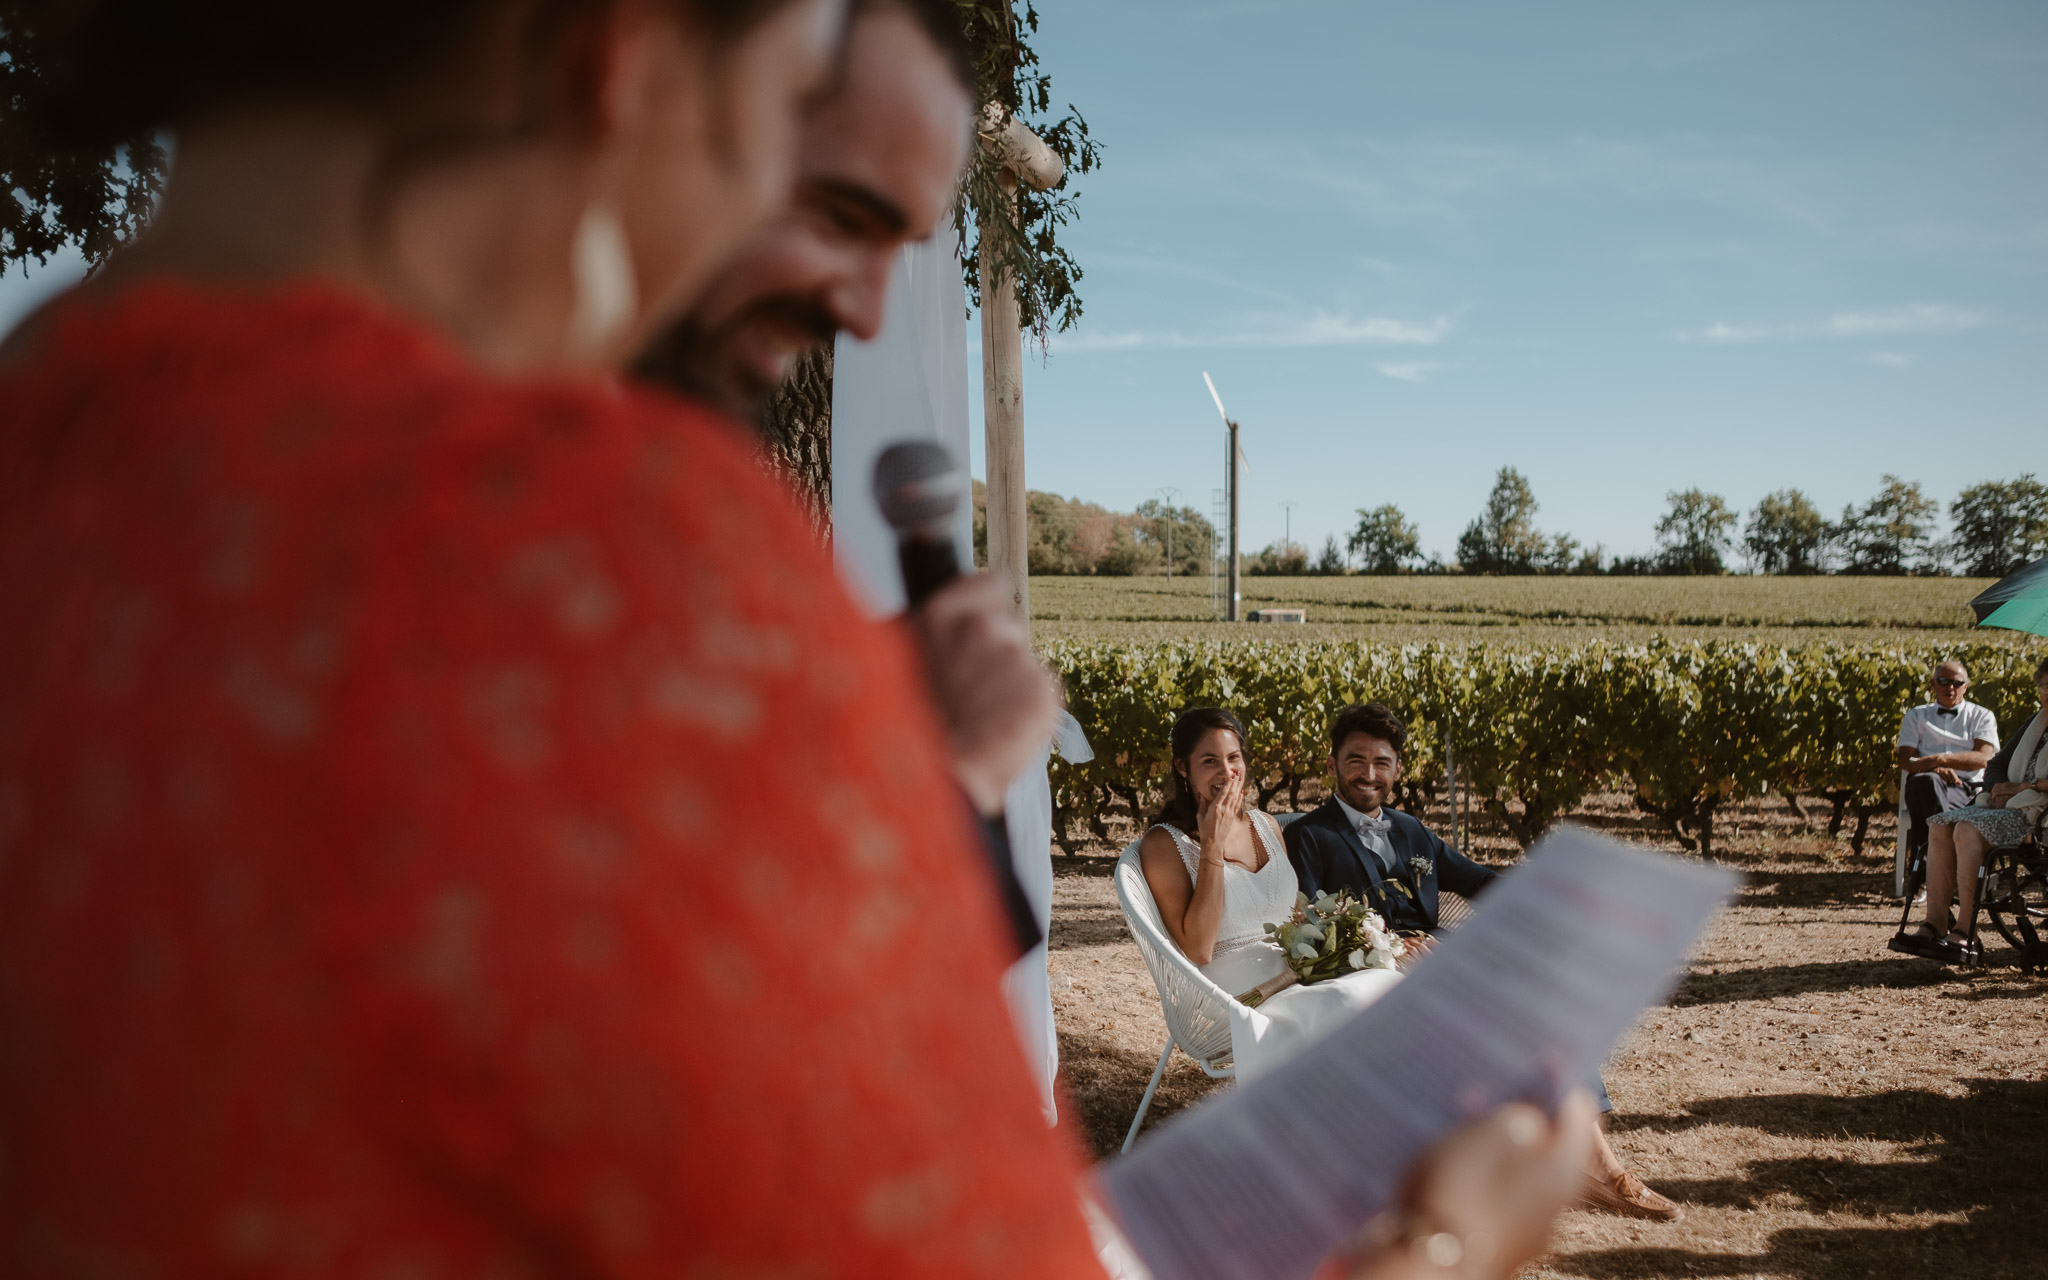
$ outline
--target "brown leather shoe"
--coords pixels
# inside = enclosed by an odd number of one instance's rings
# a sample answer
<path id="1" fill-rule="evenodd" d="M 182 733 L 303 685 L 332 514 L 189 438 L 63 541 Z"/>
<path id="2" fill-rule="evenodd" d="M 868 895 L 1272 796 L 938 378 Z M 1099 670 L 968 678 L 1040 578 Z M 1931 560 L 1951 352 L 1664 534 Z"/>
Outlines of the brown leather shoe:
<path id="1" fill-rule="evenodd" d="M 1651 1189 L 1632 1171 L 1624 1170 L 1610 1179 L 1588 1178 L 1579 1203 L 1581 1207 L 1596 1209 L 1627 1217 L 1669 1222 L 1683 1220 L 1683 1210 L 1673 1201 Z"/>

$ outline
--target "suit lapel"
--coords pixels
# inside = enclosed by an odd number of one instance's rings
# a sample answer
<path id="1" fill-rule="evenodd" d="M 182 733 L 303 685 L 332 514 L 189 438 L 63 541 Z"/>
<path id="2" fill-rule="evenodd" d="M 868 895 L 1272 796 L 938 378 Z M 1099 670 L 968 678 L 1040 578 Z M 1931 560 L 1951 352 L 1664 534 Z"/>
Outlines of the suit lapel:
<path id="1" fill-rule="evenodd" d="M 1328 806 L 1331 811 L 1331 819 L 1364 872 L 1367 881 L 1380 901 L 1384 901 L 1387 890 L 1382 878 L 1380 862 L 1364 844 L 1362 838 L 1349 821 L 1341 808 L 1332 800 Z"/>
<path id="2" fill-rule="evenodd" d="M 1414 855 L 1414 847 L 1409 840 L 1405 823 L 1397 818 L 1392 825 L 1390 842 L 1395 852 L 1397 865 L 1405 874 L 1404 879 L 1413 890 L 1416 903 L 1430 921 L 1436 920 L 1436 888 L 1434 876 L 1424 876 L 1415 873 L 1409 861 Z"/>

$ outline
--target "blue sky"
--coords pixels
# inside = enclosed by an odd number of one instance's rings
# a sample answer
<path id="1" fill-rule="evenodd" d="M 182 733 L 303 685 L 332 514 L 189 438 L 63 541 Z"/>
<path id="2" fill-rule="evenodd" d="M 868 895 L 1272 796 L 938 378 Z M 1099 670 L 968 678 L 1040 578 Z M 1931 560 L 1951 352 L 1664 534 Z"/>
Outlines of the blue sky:
<path id="1" fill-rule="evenodd" d="M 1531 477 L 1542 526 L 1621 553 L 1648 551 L 1667 490 L 1700 485 L 1745 511 L 1767 490 L 1798 485 L 1832 515 L 1896 470 L 1945 503 L 1970 482 L 2048 469 L 2048 5 L 2036 3 L 1366 3 L 1344 0 L 1196 5 L 1040 0 L 1039 48 L 1059 99 L 1079 105 L 1108 151 L 1066 239 L 1085 269 L 1083 325 L 1026 368 L 1028 483 L 1125 509 L 1170 484 L 1204 507 L 1221 480 L 1220 425 L 1200 376 L 1208 369 L 1245 432 L 1244 538 L 1249 549 L 1281 537 L 1287 500 L 1298 542 L 1349 530 L 1355 509 L 1395 501 L 1419 524 L 1426 548 L 1448 554 L 1503 464 Z"/>
<path id="2" fill-rule="evenodd" d="M 1897 470 L 1946 503 L 1962 485 L 2048 468 L 2048 4 L 2024 3 L 1379 3 L 1315 0 L 1206 5 L 1042 0 L 1038 46 L 1060 100 L 1079 104 L 1108 151 L 1066 239 L 1084 268 L 1085 320 L 1025 374 L 1029 484 L 1125 509 L 1171 485 L 1203 509 L 1221 480 L 1220 426 L 1200 377 L 1208 369 L 1246 433 L 1246 548 L 1280 538 L 1289 500 L 1299 542 L 1349 530 L 1357 508 L 1395 501 L 1419 524 L 1426 548 L 1448 554 L 1503 464 L 1531 477 L 1543 526 L 1623 554 L 1649 550 L 1666 491 L 1698 484 L 1746 511 L 1764 491 L 1798 485 L 1832 514 Z M 76 276 L 75 258 L 0 284 L 0 329 L 43 291 Z"/>

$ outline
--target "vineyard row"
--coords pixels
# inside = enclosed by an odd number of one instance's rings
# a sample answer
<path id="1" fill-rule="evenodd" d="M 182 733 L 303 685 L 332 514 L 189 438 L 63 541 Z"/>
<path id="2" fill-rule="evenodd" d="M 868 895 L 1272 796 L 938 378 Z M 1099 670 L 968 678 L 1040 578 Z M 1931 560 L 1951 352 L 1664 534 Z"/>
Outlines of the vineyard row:
<path id="1" fill-rule="evenodd" d="M 1410 804 L 1443 785 L 1447 745 L 1463 790 L 1525 845 L 1595 792 L 1618 787 L 1671 828 L 1685 848 L 1710 852 L 1716 811 L 1768 790 L 1833 802 L 1836 825 L 1853 813 L 1859 851 L 1870 819 L 1898 803 L 1891 749 L 1903 710 L 1927 700 L 1927 673 L 1943 657 L 1964 660 L 1974 681 L 1970 697 L 1994 710 L 2004 733 L 2016 733 L 2035 708 L 2032 670 L 2039 656 L 1998 643 L 1790 646 L 1740 642 L 1589 643 L 1577 648 L 1533 650 L 1450 644 L 1196 642 L 1137 645 L 1063 640 L 1045 646 L 1043 656 L 1064 681 L 1069 705 L 1092 741 L 1093 762 L 1052 762 L 1056 834 L 1070 852 L 1085 838 L 1109 839 L 1105 819 L 1120 809 L 1136 818 L 1156 808 L 1168 770 L 1168 731 L 1179 710 L 1196 705 L 1223 705 L 1242 718 L 1259 805 L 1299 807 L 1302 784 L 1325 775 L 1328 720 L 1345 704 L 1386 702 L 1409 722 L 1405 784 Z"/>

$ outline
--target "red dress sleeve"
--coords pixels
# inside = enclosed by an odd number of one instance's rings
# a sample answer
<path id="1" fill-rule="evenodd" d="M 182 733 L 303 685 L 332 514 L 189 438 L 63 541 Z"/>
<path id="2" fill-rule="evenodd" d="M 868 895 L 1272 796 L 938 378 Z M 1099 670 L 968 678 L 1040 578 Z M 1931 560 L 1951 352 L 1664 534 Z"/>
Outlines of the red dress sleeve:
<path id="1" fill-rule="evenodd" d="M 18 407 L 0 468 L 0 586 L 13 619 L 0 638 L 0 1188 L 0 1252 L 51 1271 L 90 1262 L 156 1274 L 1079 1275 L 1095 1268 L 1074 1199 L 1078 1160 L 1043 1124 L 998 992 L 1003 933 L 900 638 L 856 615 L 799 519 L 725 426 L 696 411 L 599 387 L 492 383 L 422 336 L 318 290 L 240 300 L 161 290 L 68 318 L 0 393 Z"/>

